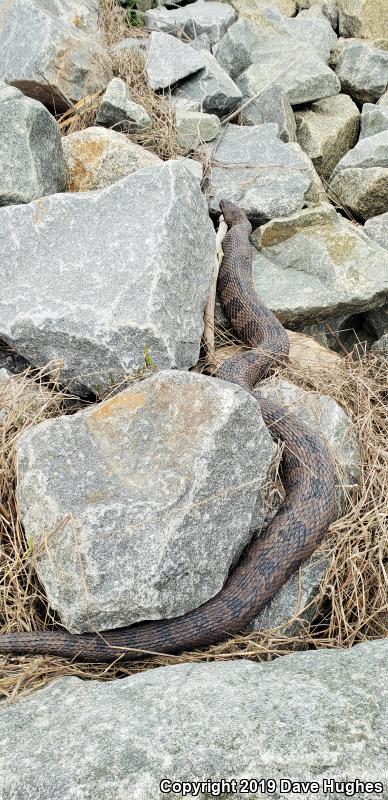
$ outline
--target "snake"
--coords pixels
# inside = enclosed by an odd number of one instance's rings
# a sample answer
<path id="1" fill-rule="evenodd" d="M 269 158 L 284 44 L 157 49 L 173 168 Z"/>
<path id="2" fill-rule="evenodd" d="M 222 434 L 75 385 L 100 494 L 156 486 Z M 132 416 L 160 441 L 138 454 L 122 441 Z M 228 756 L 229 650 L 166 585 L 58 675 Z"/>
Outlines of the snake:
<path id="1" fill-rule="evenodd" d="M 244 211 L 229 200 L 220 200 L 220 206 L 227 228 L 222 247 L 223 255 L 218 277 L 218 291 L 223 310 L 240 340 L 250 348 L 227 359 L 217 371 L 216 378 L 239 385 L 257 400 L 264 421 L 274 441 L 283 443 L 281 474 L 285 495 L 284 500 L 264 531 L 254 534 L 239 561 L 230 572 L 222 589 L 205 603 L 181 616 L 168 619 L 150 620 L 108 631 L 74 634 L 60 630 L 6 633 L 0 636 L 0 655 L 48 655 L 89 662 L 131 661 L 155 655 L 180 653 L 204 648 L 221 642 L 245 630 L 288 579 L 319 545 L 336 515 L 335 482 L 332 459 L 324 441 L 313 429 L 278 403 L 261 395 L 257 384 L 266 377 L 274 366 L 286 362 L 289 355 L 289 342 L 286 329 L 255 293 L 252 274 L 252 247 L 250 243 L 251 225 Z"/>

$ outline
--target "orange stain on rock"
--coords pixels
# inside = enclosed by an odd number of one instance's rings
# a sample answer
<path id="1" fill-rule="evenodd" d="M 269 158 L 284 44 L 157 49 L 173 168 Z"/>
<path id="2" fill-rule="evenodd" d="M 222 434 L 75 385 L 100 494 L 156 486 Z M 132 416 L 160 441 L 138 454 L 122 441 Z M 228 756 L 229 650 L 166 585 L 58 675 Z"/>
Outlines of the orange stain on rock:
<path id="1" fill-rule="evenodd" d="M 119 394 L 104 402 L 100 405 L 90 414 L 89 419 L 90 423 L 106 421 L 115 416 L 119 416 L 126 413 L 135 411 L 145 405 L 145 397 L 143 393 L 124 392 Z"/>

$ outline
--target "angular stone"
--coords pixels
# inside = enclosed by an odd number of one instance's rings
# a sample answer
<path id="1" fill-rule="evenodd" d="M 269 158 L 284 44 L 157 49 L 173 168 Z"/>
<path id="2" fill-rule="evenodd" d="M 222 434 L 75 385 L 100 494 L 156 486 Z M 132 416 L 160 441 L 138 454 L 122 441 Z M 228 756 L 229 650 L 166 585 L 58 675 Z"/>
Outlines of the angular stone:
<path id="1" fill-rule="evenodd" d="M 288 17 L 294 17 L 296 10 L 296 0 L 269 0 L 255 0 L 255 5 L 259 11 L 262 6 L 265 10 L 269 5 Z M 234 5 L 234 3 L 231 4 Z"/>
<path id="2" fill-rule="evenodd" d="M 51 604 L 68 630 L 75 632 L 112 629 L 144 620 L 176 617 L 200 605 L 220 591 L 232 566 L 250 539 L 250 524 L 258 493 L 263 489 L 276 448 L 263 421 L 258 402 L 238 386 L 193 373 L 164 370 L 85 411 L 46 422 L 23 433 L 18 444 L 18 497 L 26 537 L 32 540 L 39 554 L 46 538 L 47 551 L 39 555 L 36 568 Z M 262 522 L 265 511 L 261 500 Z"/>
<path id="3" fill-rule="evenodd" d="M 342 91 L 348 94 L 353 98 L 362 102 L 375 102 L 385 90 L 387 85 L 388 65 L 388 52 L 374 45 L 374 43 L 356 39 L 347 41 L 342 47 L 335 69 L 337 75 L 341 83 Z"/>
<path id="4" fill-rule="evenodd" d="M 356 105 L 347 95 L 340 94 L 333 97 L 323 99 L 312 104 L 310 109 L 296 111 L 295 115 L 297 130 L 297 139 L 299 143 L 311 159 L 319 175 L 328 180 L 335 166 L 341 159 L 356 143 L 358 138 L 360 114 Z"/>
<path id="5" fill-rule="evenodd" d="M 183 781 L 213 780 L 219 788 L 221 779 L 241 781 L 241 777 L 272 778 L 278 787 L 285 777 L 293 781 L 344 781 L 351 786 L 358 781 L 387 783 L 386 746 L 387 705 L 382 686 L 388 667 L 388 640 L 364 642 L 351 648 L 320 649 L 283 656 L 269 662 L 256 663 L 248 659 L 180 664 L 149 670 L 115 681 L 82 680 L 76 677 L 63 677 L 11 704 L 4 704 L 0 712 L 2 739 L 0 763 L 5 799 L 20 800 L 111 800 L 161 800 L 160 778 Z M 206 784 L 196 797 L 209 800 Z M 232 796 L 238 800 L 250 797 L 239 789 Z M 341 800 L 341 792 L 333 791 L 332 800 Z M 381 792 L 369 795 L 374 800 L 382 796 Z M 309 795 L 321 800 L 323 793 Z"/>
<path id="6" fill-rule="evenodd" d="M 28 206 L 11 206 L 0 210 L 0 249 L 8 269 L 3 276 L 0 303 L 0 336 L 34 364 L 43 365 L 53 357 L 63 358 L 62 380 L 81 390 L 85 387 L 102 390 L 135 366 L 143 367 L 145 345 L 158 367 L 186 369 L 197 363 L 203 326 L 203 311 L 207 299 L 214 257 L 215 237 L 213 225 L 208 217 L 207 205 L 196 180 L 184 166 L 174 160 L 145 168 L 98 192 L 55 195 Z"/>
<path id="7" fill-rule="evenodd" d="M 249 19 L 257 25 L 262 26 L 266 17 L 265 12 L 265 8 L 269 5 L 278 9 L 282 14 L 293 17 L 296 11 L 296 4 L 295 0 L 271 0 L 271 2 L 268 0 L 232 0 L 231 4 L 238 14 L 239 18 Z"/>
<path id="8" fill-rule="evenodd" d="M 46 11 L 67 23 L 72 25 L 90 35 L 94 36 L 98 36 L 99 32 L 98 18 L 99 12 L 99 5 L 98 0 L 35 0 L 36 6 Z"/>
<path id="9" fill-rule="evenodd" d="M 349 314 L 363 312 L 377 307 L 388 301 L 388 253 L 365 235 L 360 227 L 354 225 L 335 212 L 333 206 L 326 205 L 298 212 L 287 219 L 274 219 L 261 229 L 261 252 L 253 251 L 253 275 L 255 289 L 263 301 L 280 319 L 285 325 L 296 328 L 343 314 L 344 308 Z"/>
<path id="10" fill-rule="evenodd" d="M 216 2 L 206 2 L 206 0 L 199 0 L 180 8 L 172 9 L 158 8 L 147 11 L 144 18 L 146 27 L 152 30 L 160 30 L 186 40 L 187 37 L 194 39 L 202 34 L 206 34 L 211 44 L 218 42 L 236 18 L 236 13 L 228 3 Z"/>
<path id="11" fill-rule="evenodd" d="M 377 341 L 372 345 L 372 351 L 377 354 L 385 356 L 388 360 L 388 333 L 384 335 Z"/>
<path id="12" fill-rule="evenodd" d="M 336 166 L 330 179 L 330 186 L 339 200 L 355 214 L 363 219 L 379 215 L 388 210 L 388 130 L 360 140 L 354 148 L 346 154 Z"/>
<path id="13" fill-rule="evenodd" d="M 305 194 L 305 205 L 311 205 L 330 202 L 326 193 L 321 179 L 316 171 L 312 161 L 306 153 L 301 147 L 298 142 L 289 142 L 288 146 L 298 155 L 305 165 L 306 175 L 311 181 L 311 186 Z"/>
<path id="14" fill-rule="evenodd" d="M 377 102 L 377 105 L 380 106 L 388 106 L 388 89 L 387 91 L 383 93 Z"/>
<path id="15" fill-rule="evenodd" d="M 366 314 L 365 317 L 369 327 L 371 328 L 375 337 L 379 338 L 383 336 L 388 333 L 388 304 L 374 309 Z"/>
<path id="16" fill-rule="evenodd" d="M 299 7 L 300 11 L 307 10 L 311 13 L 321 12 L 329 21 L 334 31 L 338 30 L 338 13 L 337 0 L 299 0 Z"/>
<path id="17" fill-rule="evenodd" d="M 175 37 L 161 31 L 152 31 L 149 37 L 146 69 L 149 85 L 155 90 L 167 88 L 201 69 L 205 67 L 205 62 L 200 53 L 188 44 L 183 43 Z"/>
<path id="18" fill-rule="evenodd" d="M 344 0 L 337 0 L 338 4 L 339 24 L 339 30 L 340 36 L 349 37 L 358 37 L 368 39 L 372 39 L 381 36 L 381 34 L 388 31 L 388 6 L 385 0 Z"/>
<path id="19" fill-rule="evenodd" d="M 57 110 L 67 110 L 68 100 L 75 102 L 85 96 L 103 90 L 110 79 L 104 51 L 96 41 L 74 26 L 67 23 L 45 10 L 37 0 L 0 0 L 0 79 L 17 86 L 26 94 Z"/>
<path id="20" fill-rule="evenodd" d="M 274 123 L 278 125 L 280 139 L 285 142 L 294 141 L 296 137 L 296 124 L 293 111 L 288 99 L 280 86 L 274 85 L 265 90 L 254 100 L 242 109 L 241 114 L 243 121 L 245 125 L 256 125 L 264 123 Z"/>
<path id="21" fill-rule="evenodd" d="M 209 202 L 210 210 L 215 213 L 219 211 L 219 200 L 226 197 L 244 209 L 251 220 L 257 222 L 289 214 L 303 206 L 305 194 L 311 186 L 311 180 L 304 160 L 277 137 L 277 126 L 270 124 L 245 127 L 229 124 L 212 151 L 212 165 L 209 189 Z"/>
<path id="22" fill-rule="evenodd" d="M 315 51 L 307 47 L 301 48 L 300 43 L 287 36 L 279 36 L 276 40 L 272 40 L 270 44 L 263 46 L 254 63 L 235 80 L 245 97 L 252 96 L 274 82 L 282 87 L 287 95 L 291 105 L 301 104 L 338 94 L 340 90 L 340 83 L 338 78 L 332 70 L 319 58 Z"/>
<path id="23" fill-rule="evenodd" d="M 284 16 L 270 5 L 266 9 L 266 13 L 283 33 L 287 32 L 295 39 L 299 40 L 301 46 L 304 46 L 307 40 L 323 61 L 328 62 L 330 56 L 330 52 L 337 42 L 337 36 L 328 20 L 322 14 L 312 15 L 307 12 L 303 11 L 295 17 L 291 18 Z"/>
<path id="24" fill-rule="evenodd" d="M 375 135 L 376 134 L 388 130 L 388 106 L 365 103 L 362 108 L 361 121 L 360 139 Z"/>
<path id="25" fill-rule="evenodd" d="M 206 50 L 211 53 L 212 47 L 208 37 L 206 33 L 201 34 L 201 35 L 190 41 L 190 46 L 198 51 Z"/>
<path id="26" fill-rule="evenodd" d="M 203 174 L 203 166 L 201 162 L 188 157 L 178 157 L 178 161 L 184 165 L 191 173 L 195 177 L 200 185 L 202 180 Z"/>
<path id="27" fill-rule="evenodd" d="M 205 68 L 181 83 L 179 88 L 175 89 L 172 97 L 198 101 L 202 104 L 202 110 L 211 114 L 213 113 L 222 116 L 236 109 L 243 96 L 240 90 L 225 71 L 221 67 L 211 53 L 203 50 L 201 54 L 205 62 Z"/>
<path id="28" fill-rule="evenodd" d="M 178 146 L 188 149 L 195 149 L 203 143 L 212 141 L 221 133 L 221 124 L 219 119 L 216 115 L 212 115 L 199 112 L 182 110 L 176 112 L 176 122 L 177 142 Z"/>
<path id="29" fill-rule="evenodd" d="M 128 127 L 134 131 L 142 130 L 152 125 L 152 120 L 144 108 L 139 104 L 132 100 L 128 86 L 122 79 L 116 77 L 110 81 L 102 98 L 100 104 L 96 118 L 96 123 L 107 127 L 124 128 Z"/>
<path id="30" fill-rule="evenodd" d="M 0 82 L 0 206 L 29 202 L 34 199 L 47 195 L 63 191 L 66 183 L 64 158 L 62 149 L 60 130 L 54 118 L 41 103 L 23 95 L 19 90 Z"/>
<path id="31" fill-rule="evenodd" d="M 264 24 L 259 26 L 250 20 L 243 17 L 239 18 L 234 24 L 230 26 L 218 45 L 214 49 L 214 53 L 218 62 L 233 79 L 237 77 L 260 57 L 260 53 L 263 47 L 278 43 L 279 33 L 276 27 L 267 17 L 263 15 Z"/>
<path id="32" fill-rule="evenodd" d="M 154 164 L 161 164 L 161 160 L 155 154 L 136 144 L 122 133 L 98 127 L 90 127 L 63 137 L 62 142 L 66 168 L 68 192 L 81 192 L 104 188 L 144 167 Z"/>
<path id="33" fill-rule="evenodd" d="M 369 236 L 381 246 L 388 250 L 388 212 L 383 214 L 369 219 L 365 222 L 364 229 L 365 233 Z"/>

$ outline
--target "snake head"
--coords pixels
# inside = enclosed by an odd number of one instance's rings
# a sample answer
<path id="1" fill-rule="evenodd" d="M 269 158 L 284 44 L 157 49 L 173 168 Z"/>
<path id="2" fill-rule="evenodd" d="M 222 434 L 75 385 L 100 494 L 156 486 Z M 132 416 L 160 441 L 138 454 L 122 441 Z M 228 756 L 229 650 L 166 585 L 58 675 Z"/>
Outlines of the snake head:
<path id="1" fill-rule="evenodd" d="M 238 224 L 243 224 L 248 228 L 250 233 L 252 229 L 250 224 L 244 211 L 236 205 L 230 201 L 223 198 L 220 202 L 220 207 L 225 221 L 229 228 L 234 226 Z"/>

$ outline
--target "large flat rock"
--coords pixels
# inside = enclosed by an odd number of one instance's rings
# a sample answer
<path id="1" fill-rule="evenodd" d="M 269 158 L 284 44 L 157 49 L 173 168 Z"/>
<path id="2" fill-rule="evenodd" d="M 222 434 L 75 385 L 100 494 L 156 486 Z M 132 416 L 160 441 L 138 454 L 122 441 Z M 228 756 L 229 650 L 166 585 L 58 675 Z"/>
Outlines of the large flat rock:
<path id="1" fill-rule="evenodd" d="M 206 800 L 214 796 L 239 798 L 278 797 L 343 800 L 345 794 L 335 782 L 346 781 L 355 792 L 355 781 L 387 783 L 387 716 L 386 677 L 388 666 L 388 640 L 363 643 L 349 650 L 323 650 L 283 656 L 270 663 L 254 663 L 248 660 L 223 663 L 188 663 L 155 669 L 113 682 L 86 681 L 73 677 L 62 678 L 34 694 L 0 710 L 0 762 L 3 800 L 112 800 L 159 800 L 163 797 L 183 796 L 179 788 L 176 794 L 162 794 L 159 781 L 205 781 L 237 780 L 236 790 L 209 792 L 209 784 L 198 787 L 196 797 Z M 243 778 L 275 780 L 275 791 L 244 792 Z M 286 785 L 280 792 L 280 779 L 318 782 L 318 791 L 303 793 Z M 376 791 L 359 795 L 375 800 L 383 800 L 382 788 L 376 786 Z M 324 787 L 324 779 L 334 782 Z"/>
<path id="2" fill-rule="evenodd" d="M 310 170 L 302 156 L 278 138 L 278 128 L 276 124 L 269 123 L 255 126 L 241 126 L 229 124 L 215 144 L 212 153 L 212 166 L 209 187 L 209 206 L 212 212 L 219 212 L 219 200 L 226 197 L 244 209 L 250 219 L 257 223 L 269 220 L 275 216 L 285 216 L 302 207 L 307 193 L 312 183 Z"/>
<path id="3" fill-rule="evenodd" d="M 50 6 L 40 0 L 0 0 L 0 78 L 16 86 L 26 94 L 58 110 L 68 108 L 68 100 L 75 102 L 87 95 L 99 91 L 105 87 L 109 79 L 109 73 L 103 49 L 93 37 L 87 35 L 79 28 L 50 13 Z"/>
<path id="4" fill-rule="evenodd" d="M 161 619 L 178 616 L 200 605 L 221 590 L 230 569 L 250 539 L 252 513 L 264 520 L 263 498 L 256 507 L 257 496 L 267 481 L 268 469 L 276 448 L 263 421 L 258 402 L 239 387 L 194 373 L 162 371 L 94 407 L 73 416 L 63 416 L 34 427 L 22 435 L 18 447 L 19 502 L 26 537 L 33 540 L 38 556 L 37 569 L 52 607 L 58 611 L 63 624 L 72 632 L 112 629 L 147 619 Z M 42 541 L 47 543 L 42 554 Z"/>
<path id="5" fill-rule="evenodd" d="M 171 161 L 143 169 L 99 191 L 86 193 L 55 195 L 24 206 L 9 206 L 0 211 L 0 246 L 4 260 L 0 306 L 0 336 L 13 346 L 33 364 L 44 365 L 53 357 L 63 359 L 62 379 L 80 391 L 86 387 L 103 389 L 135 366 L 143 366 L 145 345 L 159 367 L 187 368 L 197 363 L 203 324 L 203 311 L 207 298 L 214 255 L 215 235 L 198 182 L 181 162 Z"/>
<path id="6" fill-rule="evenodd" d="M 347 221 L 330 206 L 325 205 L 300 212 L 286 219 L 273 220 L 261 229 L 261 251 L 253 250 L 253 273 L 255 289 L 266 305 L 286 324 L 296 328 L 327 318 L 366 311 L 383 305 L 388 299 L 388 263 L 387 252 L 363 233 L 362 228 Z"/>

